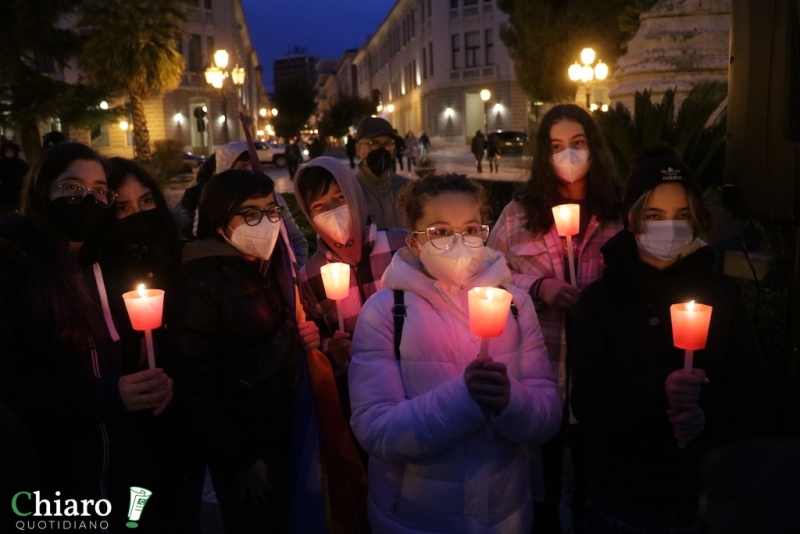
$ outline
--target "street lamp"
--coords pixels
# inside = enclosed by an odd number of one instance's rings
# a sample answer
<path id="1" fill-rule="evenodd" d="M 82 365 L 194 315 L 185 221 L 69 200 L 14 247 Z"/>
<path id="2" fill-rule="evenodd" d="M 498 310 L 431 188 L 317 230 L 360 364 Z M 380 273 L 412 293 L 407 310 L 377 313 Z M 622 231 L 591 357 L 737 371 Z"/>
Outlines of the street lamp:
<path id="1" fill-rule="evenodd" d="M 488 136 L 488 102 L 491 97 L 491 93 L 488 89 L 484 89 L 480 91 L 480 97 L 484 104 L 484 134 Z"/>
<path id="2" fill-rule="evenodd" d="M 595 51 L 591 48 L 585 48 L 580 52 L 580 57 L 582 65 L 576 62 L 568 68 L 568 75 L 571 81 L 582 84 L 586 90 L 586 106 L 587 110 L 591 109 L 591 90 L 595 82 L 601 82 L 607 78 L 609 71 L 608 66 L 600 60 L 597 61 L 596 65 L 592 66 L 595 60 Z"/>
<path id="3" fill-rule="evenodd" d="M 214 63 L 205 70 L 205 76 L 207 83 L 220 90 L 220 94 L 222 98 L 223 136 L 224 145 L 229 142 L 227 100 L 224 88 L 224 82 L 226 78 L 230 77 L 234 85 L 238 87 L 244 84 L 245 78 L 245 71 L 243 67 L 236 65 L 229 72 L 225 70 L 228 64 L 229 56 L 228 52 L 223 49 L 219 49 L 214 54 Z"/>

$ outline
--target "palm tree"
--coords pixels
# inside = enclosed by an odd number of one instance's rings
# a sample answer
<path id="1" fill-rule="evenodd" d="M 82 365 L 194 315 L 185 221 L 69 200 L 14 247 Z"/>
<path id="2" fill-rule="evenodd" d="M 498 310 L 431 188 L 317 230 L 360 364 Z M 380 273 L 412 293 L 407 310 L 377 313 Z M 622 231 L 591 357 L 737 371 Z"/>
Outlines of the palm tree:
<path id="1" fill-rule="evenodd" d="M 106 88 L 112 94 L 128 96 L 130 106 L 135 152 L 140 161 L 146 162 L 150 160 L 149 134 L 144 109 L 144 99 L 176 88 L 179 84 L 185 67 L 184 60 L 177 47 L 177 39 L 183 32 L 180 25 L 186 18 L 182 8 L 186 3 L 182 0 L 89 0 L 82 13 L 79 25 L 87 30 L 88 38 L 78 57 L 80 66 L 84 74 L 91 82 Z"/>

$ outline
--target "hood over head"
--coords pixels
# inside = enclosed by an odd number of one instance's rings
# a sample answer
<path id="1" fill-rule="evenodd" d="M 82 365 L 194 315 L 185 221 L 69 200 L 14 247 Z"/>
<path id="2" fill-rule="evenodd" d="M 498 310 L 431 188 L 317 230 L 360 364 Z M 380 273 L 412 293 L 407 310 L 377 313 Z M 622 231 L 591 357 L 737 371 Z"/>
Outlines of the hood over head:
<path id="1" fill-rule="evenodd" d="M 366 229 L 368 222 L 368 217 L 365 198 L 359 182 L 355 175 L 346 163 L 331 157 L 319 157 L 312 160 L 297 172 L 294 181 L 294 192 L 297 203 L 311 225 L 319 236 L 318 241 L 324 249 L 329 250 L 340 257 L 343 262 L 354 265 L 360 261 L 363 242 L 367 234 Z M 350 214 L 350 240 L 346 246 L 342 246 L 320 231 L 310 215 L 308 206 L 300 193 L 300 188 L 306 183 L 308 170 L 315 167 L 320 167 L 331 173 L 342 191 L 347 202 Z"/>
<path id="2" fill-rule="evenodd" d="M 243 141 L 234 141 L 221 146 L 216 151 L 216 169 L 215 174 L 218 174 L 231 168 L 234 162 L 243 153 L 248 152 L 247 142 Z"/>

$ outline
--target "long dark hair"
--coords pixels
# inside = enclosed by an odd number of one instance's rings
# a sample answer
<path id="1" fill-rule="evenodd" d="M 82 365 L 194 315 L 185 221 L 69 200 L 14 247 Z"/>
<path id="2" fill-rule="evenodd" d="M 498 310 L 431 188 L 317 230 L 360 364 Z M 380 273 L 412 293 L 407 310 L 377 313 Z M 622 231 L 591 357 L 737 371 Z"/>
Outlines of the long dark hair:
<path id="1" fill-rule="evenodd" d="M 130 176 L 137 180 L 141 185 L 149 189 L 155 202 L 155 210 L 158 215 L 159 232 L 154 236 L 153 247 L 151 253 L 153 257 L 169 264 L 175 263 L 178 259 L 180 246 L 179 241 L 178 227 L 179 221 L 175 221 L 175 214 L 171 211 L 168 203 L 159 184 L 142 166 L 131 160 L 119 157 L 112 157 L 108 162 L 108 169 L 107 174 L 109 186 L 116 191 L 127 181 Z M 113 238 L 119 240 L 118 234 Z"/>
<path id="2" fill-rule="evenodd" d="M 274 183 L 268 176 L 241 169 L 232 169 L 220 173 L 211 178 L 203 188 L 198 207 L 199 217 L 197 235 L 199 239 L 215 237 L 221 240 L 217 230 L 227 225 L 245 201 L 251 198 L 264 198 L 274 192 Z"/>
<path id="3" fill-rule="evenodd" d="M 580 124 L 584 129 L 591 158 L 591 165 L 587 175 L 587 190 L 585 200 L 586 209 L 602 223 L 620 218 L 621 186 L 613 162 L 612 156 L 596 122 L 585 110 L 574 104 L 560 104 L 550 109 L 542 119 L 536 138 L 530 178 L 523 187 L 517 199 L 523 204 L 527 220 L 525 227 L 535 233 L 547 231 L 554 223 L 551 208 L 561 202 L 559 191 L 559 180 L 552 167 L 550 130 L 553 125 L 561 121 L 566 120 Z"/>
<path id="4" fill-rule="evenodd" d="M 81 276 L 81 268 L 77 257 L 69 251 L 69 238 L 49 212 L 49 194 L 52 182 L 76 160 L 87 160 L 103 163 L 102 158 L 92 149 L 80 143 L 69 142 L 50 146 L 26 177 L 23 187 L 21 205 L 21 215 L 35 231 L 38 246 L 28 243 L 32 275 L 37 283 L 31 288 L 34 306 L 41 307 L 35 311 L 44 316 L 52 315 L 56 337 L 78 349 L 85 349 L 88 344 L 88 336 L 98 337 L 103 327 L 100 317 L 100 309 L 91 297 L 88 289 Z"/>

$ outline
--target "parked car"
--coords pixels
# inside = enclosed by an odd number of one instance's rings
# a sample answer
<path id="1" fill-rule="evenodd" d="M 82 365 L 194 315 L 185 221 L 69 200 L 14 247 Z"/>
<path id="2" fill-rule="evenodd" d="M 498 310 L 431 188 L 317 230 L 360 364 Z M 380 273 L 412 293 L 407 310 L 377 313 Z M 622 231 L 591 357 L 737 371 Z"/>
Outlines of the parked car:
<path id="1" fill-rule="evenodd" d="M 267 163 L 282 167 L 286 166 L 286 160 L 285 153 L 286 145 L 277 143 L 256 141 L 255 145 L 258 156 L 261 163 Z"/>
<path id="2" fill-rule="evenodd" d="M 522 153 L 529 140 L 529 136 L 526 132 L 509 130 L 503 131 L 490 132 L 495 134 L 499 141 L 501 154 Z"/>
<path id="3" fill-rule="evenodd" d="M 196 155 L 186 151 L 183 155 L 183 160 L 188 163 L 193 167 L 199 167 L 205 160 L 205 156 Z"/>

